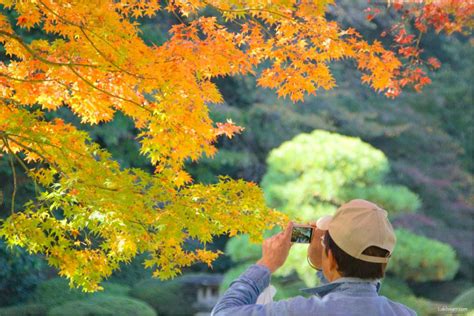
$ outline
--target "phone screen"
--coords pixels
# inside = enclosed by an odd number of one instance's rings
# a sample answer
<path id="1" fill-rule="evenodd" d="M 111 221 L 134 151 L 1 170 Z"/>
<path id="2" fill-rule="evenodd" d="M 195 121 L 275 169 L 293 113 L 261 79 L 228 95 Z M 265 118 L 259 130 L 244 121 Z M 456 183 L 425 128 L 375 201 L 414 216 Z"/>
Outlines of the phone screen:
<path id="1" fill-rule="evenodd" d="M 291 242 L 302 243 L 310 243 L 313 231 L 313 228 L 310 226 L 293 226 L 291 238 Z"/>

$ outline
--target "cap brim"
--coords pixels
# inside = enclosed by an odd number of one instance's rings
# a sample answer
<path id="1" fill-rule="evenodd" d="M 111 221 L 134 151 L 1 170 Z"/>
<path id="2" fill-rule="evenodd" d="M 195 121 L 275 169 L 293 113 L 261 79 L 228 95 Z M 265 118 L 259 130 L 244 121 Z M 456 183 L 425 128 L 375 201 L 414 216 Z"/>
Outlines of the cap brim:
<path id="1" fill-rule="evenodd" d="M 317 228 L 321 230 L 327 230 L 329 229 L 329 225 L 331 222 L 333 218 L 333 216 L 331 215 L 327 215 L 318 219 L 316 223 Z"/>

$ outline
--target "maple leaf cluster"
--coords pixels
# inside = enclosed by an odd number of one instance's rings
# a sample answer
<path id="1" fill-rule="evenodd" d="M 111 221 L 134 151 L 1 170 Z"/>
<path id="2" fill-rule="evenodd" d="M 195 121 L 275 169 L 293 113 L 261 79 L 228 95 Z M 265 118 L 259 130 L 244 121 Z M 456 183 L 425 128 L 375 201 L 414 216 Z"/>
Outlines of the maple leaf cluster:
<path id="1" fill-rule="evenodd" d="M 445 32 L 448 36 L 453 33 L 469 34 L 474 26 L 474 3 L 469 1 L 437 0 L 439 1 L 422 1 L 416 2 L 393 1 L 389 7 L 389 11 L 392 11 L 400 16 L 400 20 L 396 23 L 388 30 L 382 32 L 381 36 L 384 37 L 391 34 L 393 41 L 392 49 L 396 54 L 398 59 L 402 62 L 401 67 L 395 70 L 393 80 L 393 86 L 387 91 L 386 95 L 390 97 L 397 97 L 405 87 L 413 87 L 415 91 L 421 91 L 423 87 L 430 83 L 431 80 L 428 75 L 428 71 L 434 69 L 438 69 L 441 65 L 438 59 L 432 56 L 425 59 L 422 57 L 423 50 L 419 45 L 424 34 L 431 30 L 437 33 Z M 372 6 L 366 9 L 367 15 L 367 19 L 370 21 L 377 17 L 383 18 L 383 11 L 378 7 Z"/>
<path id="2" fill-rule="evenodd" d="M 222 97 L 212 79 L 222 76 L 254 74 L 260 86 L 275 89 L 278 95 L 298 101 L 320 89 L 332 89 L 336 83 L 329 66 L 331 62 L 351 58 L 361 72 L 361 79 L 375 90 L 389 93 L 401 86 L 399 76 L 403 76 L 403 65 L 397 53 L 385 48 L 379 41 L 367 43 L 355 29 L 344 29 L 334 21 L 327 21 L 325 14 L 332 1 L 193 0 L 168 2 L 133 0 L 76 1 L 54 0 L 0 0 L 3 9 L 15 11 L 18 17 L 13 21 L 0 13 L 0 41 L 8 60 L 0 63 L 0 122 L 1 152 L 9 154 L 10 162 L 20 164 L 37 185 L 37 197 L 1 223 L 0 234 L 12 245 L 19 245 L 32 252 L 44 253 L 48 261 L 73 283 L 89 291 L 100 289 L 99 283 L 123 262 L 128 262 L 139 253 L 149 253 L 150 257 L 144 264 L 155 269 L 155 275 L 163 278 L 175 276 L 182 268 L 198 261 L 210 264 L 218 254 L 204 249 L 185 251 L 184 244 L 190 237 L 206 243 L 219 234 L 249 233 L 254 239 L 260 238 L 263 230 L 287 220 L 285 216 L 265 206 L 261 190 L 255 184 L 224 178 L 214 185 L 191 184 L 193 180 L 183 168 L 186 159 L 197 160 L 204 154 L 211 157 L 216 153 L 215 143 L 219 134 L 231 137 L 243 130 L 231 121 L 215 124 L 209 117 L 208 104 L 223 102 Z M 111 121 L 118 110 L 131 118 L 138 130 L 142 154 L 147 156 L 155 167 L 155 173 L 151 175 L 137 169 L 124 169 L 83 132 L 60 120 L 48 121 L 43 114 L 67 106 L 85 125 Z M 186 19 L 171 27 L 169 39 L 161 46 L 148 46 L 141 37 L 137 18 L 154 16 L 159 11 L 166 11 Z M 32 29 L 40 29 L 46 36 L 28 42 L 23 35 Z M 204 8 L 212 8 L 219 18 L 199 15 Z M 411 41 L 401 36 L 400 43 Z"/>

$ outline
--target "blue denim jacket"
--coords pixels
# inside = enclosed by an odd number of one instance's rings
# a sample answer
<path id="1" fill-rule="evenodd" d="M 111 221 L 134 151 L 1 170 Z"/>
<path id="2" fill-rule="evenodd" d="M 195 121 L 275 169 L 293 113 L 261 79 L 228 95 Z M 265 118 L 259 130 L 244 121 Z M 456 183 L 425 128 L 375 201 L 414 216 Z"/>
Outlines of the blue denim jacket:
<path id="1" fill-rule="evenodd" d="M 378 281 L 372 282 L 356 278 L 342 278 L 315 288 L 306 289 L 302 291 L 312 295 L 307 298 L 300 296 L 289 299 L 277 301 L 262 305 L 256 303 L 257 297 L 270 283 L 271 272 L 265 267 L 258 265 L 251 265 L 239 278 L 232 282 L 229 288 L 220 299 L 210 315 L 217 316 L 230 315 L 234 316 L 245 315 L 261 316 L 266 315 L 292 315 L 296 316 L 311 315 L 362 315 L 366 316 L 379 315 L 388 316 L 393 315 L 400 316 L 416 314 L 413 310 L 399 303 L 394 302 L 383 296 L 378 296 Z"/>

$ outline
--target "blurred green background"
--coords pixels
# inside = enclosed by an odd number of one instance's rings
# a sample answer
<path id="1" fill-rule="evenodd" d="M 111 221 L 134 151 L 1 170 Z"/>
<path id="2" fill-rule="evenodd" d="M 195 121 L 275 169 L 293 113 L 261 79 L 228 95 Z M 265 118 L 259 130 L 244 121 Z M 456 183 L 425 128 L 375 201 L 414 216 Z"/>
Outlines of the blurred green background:
<path id="1" fill-rule="evenodd" d="M 396 100 L 387 99 L 362 85 L 352 62 L 348 61 L 332 65 L 338 84 L 335 89 L 307 98 L 303 104 L 275 98 L 273 91 L 257 88 L 254 77 L 219 78 L 215 80 L 224 96 L 225 104 L 211 105 L 211 115 L 215 121 L 225 121 L 228 117 L 246 130 L 232 139 L 220 139 L 218 145 L 220 150 L 214 159 L 203 158 L 197 163 L 188 163 L 187 168 L 197 182 L 210 183 L 217 181 L 217 174 L 261 183 L 269 205 L 304 221 L 317 219 L 321 215 L 332 213 L 343 202 L 356 197 L 372 200 L 388 210 L 390 218 L 396 229 L 398 243 L 381 290 L 383 295 L 412 307 L 421 315 L 436 315 L 446 307 L 458 307 L 472 312 L 474 308 L 473 273 L 474 269 L 473 240 L 474 197 L 473 192 L 473 95 L 472 84 L 474 59 L 471 38 L 459 35 L 447 37 L 439 34 L 429 33 L 420 40 L 427 56 L 434 56 L 442 62 L 442 68 L 432 74 L 433 83 L 420 93 L 406 91 Z M 144 254 L 125 266 L 104 284 L 105 291 L 93 295 L 74 290 L 37 256 L 30 256 L 20 249 L 7 249 L 0 240 L 0 315 L 193 315 L 208 311 L 217 296 L 249 265 L 260 257 L 260 247 L 249 243 L 247 236 L 230 238 L 223 236 L 214 241 L 211 247 L 225 251 L 212 268 L 199 264 L 186 270 L 183 276 L 170 281 L 155 280 L 143 266 Z M 146 159 L 138 154 L 138 144 L 134 139 L 137 133 L 130 120 L 118 113 L 112 122 L 93 127 L 82 125 L 65 108 L 50 115 L 61 117 L 89 132 L 93 140 L 111 152 L 123 167 L 138 167 L 152 172 L 153 168 Z M 307 265 L 304 246 L 294 247 L 287 262 L 271 280 L 278 290 L 275 300 L 300 295 L 298 289 L 317 284 L 314 271 Z M 331 17 L 346 26 L 355 27 L 370 40 L 376 38 L 382 28 L 392 23 L 389 19 L 366 21 L 363 1 L 341 1 Z M 177 21 L 171 16 L 161 14 L 154 18 L 141 21 L 144 39 L 149 43 L 159 45 L 166 40 L 168 27 Z M 9 216 L 13 177 L 6 157 L 0 157 L 0 217 Z M 32 196 L 34 187 L 25 175 L 18 177 L 19 188 L 16 205 L 20 205 Z M 31 39 L 44 35 L 34 31 L 27 34 Z M 190 240 L 187 247 L 197 247 L 196 241 Z"/>

